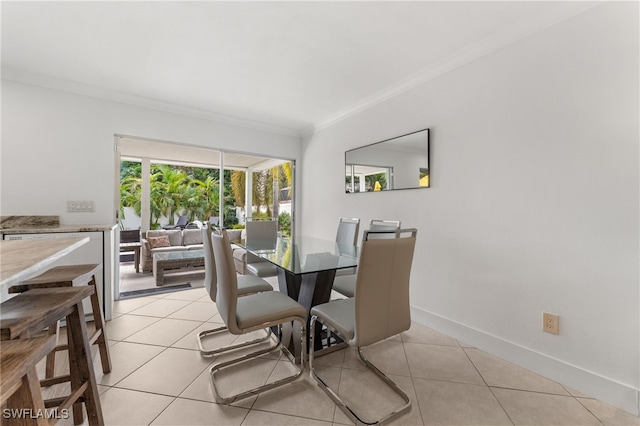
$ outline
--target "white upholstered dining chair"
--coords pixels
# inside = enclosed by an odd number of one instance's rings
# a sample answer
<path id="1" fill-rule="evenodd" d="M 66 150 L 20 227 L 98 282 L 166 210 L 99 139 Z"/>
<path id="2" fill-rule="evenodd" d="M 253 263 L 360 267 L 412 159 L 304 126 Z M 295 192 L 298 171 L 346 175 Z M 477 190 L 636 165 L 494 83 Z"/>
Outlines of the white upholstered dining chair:
<path id="1" fill-rule="evenodd" d="M 352 246 L 356 247 L 359 231 L 360 218 L 340 218 L 336 236 L 336 243 L 343 246 L 347 249 Z M 355 274 L 355 268 L 349 268 L 345 269 L 338 269 L 336 272 L 336 277 L 346 275 L 351 275 Z"/>
<path id="2" fill-rule="evenodd" d="M 212 235 L 213 248 L 217 272 L 217 288 L 216 307 L 230 334 L 241 335 L 265 328 L 275 327 L 277 339 L 272 339 L 270 346 L 236 358 L 231 360 L 214 364 L 210 369 L 214 393 L 217 402 L 228 404 L 239 399 L 245 398 L 272 389 L 290 382 L 298 378 L 303 373 L 306 348 L 306 326 L 308 313 L 306 308 L 284 294 L 276 291 L 272 291 L 257 293 L 238 298 L 238 287 L 231 246 L 225 231 L 215 229 Z M 265 354 L 280 351 L 289 359 L 296 371 L 290 375 L 271 383 L 267 383 L 252 389 L 225 396 L 220 393 L 219 384 L 216 374 L 220 374 L 226 368 L 248 361 L 256 359 Z M 294 357 L 281 341 L 282 334 L 281 325 L 292 322 L 296 322 L 300 325 L 301 354 L 299 367 Z"/>
<path id="3" fill-rule="evenodd" d="M 338 227 L 336 235 L 336 242 L 339 244 L 352 245 L 356 245 L 359 231 L 360 218 L 346 218 L 342 217 L 344 218 L 340 218 Z"/>
<path id="4" fill-rule="evenodd" d="M 396 238 L 396 230 L 400 229 L 401 223 L 400 221 L 386 220 L 379 220 L 375 219 L 370 222 L 369 231 L 375 231 L 375 234 L 370 233 L 368 238 Z M 333 285 L 333 290 L 347 297 L 353 297 L 355 290 L 355 284 L 356 278 L 354 274 L 356 269 L 352 268 L 351 273 L 337 273 Z"/>
<path id="5" fill-rule="evenodd" d="M 321 323 L 351 346 L 356 347 L 360 358 L 366 367 L 372 371 L 397 394 L 404 400 L 404 404 L 378 420 L 363 419 L 362 414 L 357 414 L 344 400 L 337 391 L 332 390 L 317 374 L 313 364 L 314 350 L 314 334 L 312 333 L 309 348 L 309 359 L 311 375 L 319 385 L 354 423 L 376 424 L 389 421 L 408 411 L 411 405 L 409 397 L 390 379 L 370 362 L 362 353 L 362 348 L 408 330 L 411 324 L 409 294 L 409 282 L 417 231 L 413 229 L 397 230 L 398 238 L 371 239 L 367 230 L 364 235 L 357 274 L 355 293 L 353 298 L 335 300 L 312 307 L 310 329 L 314 329 L 316 322 Z M 350 394 L 351 398 L 358 396 Z"/>
<path id="6" fill-rule="evenodd" d="M 215 304 L 217 297 L 217 273 L 213 249 L 212 236 L 212 226 L 201 228 L 203 243 L 205 270 L 205 276 L 204 283 L 211 299 Z M 265 331 L 266 336 L 256 339 L 238 344 L 220 347 L 205 349 L 203 340 L 208 337 L 228 330 L 226 326 L 221 326 L 216 328 L 203 331 L 197 334 L 197 342 L 202 356 L 212 356 L 227 351 L 236 349 L 265 341 L 270 338 L 270 332 L 267 328 Z M 251 275 L 242 275 L 237 278 L 237 293 L 239 297 L 260 292 L 269 291 L 273 290 L 273 286 L 261 278 Z"/>
<path id="7" fill-rule="evenodd" d="M 278 222 L 275 220 L 247 220 L 245 224 L 246 236 L 246 242 L 247 248 L 255 250 L 265 249 L 263 250 L 275 249 L 277 240 Z M 261 277 L 268 277 L 277 276 L 278 272 L 275 265 L 251 253 L 247 249 L 246 258 L 246 269 L 249 274 Z"/>

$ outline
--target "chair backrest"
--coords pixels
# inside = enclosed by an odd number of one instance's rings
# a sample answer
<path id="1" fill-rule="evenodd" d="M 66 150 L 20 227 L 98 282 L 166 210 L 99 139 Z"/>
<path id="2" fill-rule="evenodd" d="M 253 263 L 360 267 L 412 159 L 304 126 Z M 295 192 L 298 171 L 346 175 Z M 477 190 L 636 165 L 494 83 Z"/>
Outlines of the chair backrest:
<path id="1" fill-rule="evenodd" d="M 246 222 L 245 226 L 246 232 L 246 245 L 253 250 L 267 249 L 271 249 L 275 248 L 277 240 L 277 221 L 273 220 L 252 220 Z"/>
<path id="2" fill-rule="evenodd" d="M 212 239 L 212 227 L 201 227 L 204 255 L 205 273 L 204 284 L 209 294 L 212 301 L 216 302 L 217 288 L 217 276 Z"/>
<path id="3" fill-rule="evenodd" d="M 409 287 L 410 275 L 417 233 L 416 229 L 396 230 L 398 238 L 384 239 L 370 239 L 367 230 L 363 240 L 357 273 L 355 295 L 354 299 L 355 307 L 355 335 L 352 344 L 359 346 L 365 346 L 392 336 L 407 330 L 411 325 L 409 294 Z"/>
<path id="4" fill-rule="evenodd" d="M 231 334 L 243 334 L 237 324 L 236 312 L 237 302 L 237 278 L 233 260 L 233 255 L 229 239 L 225 230 L 215 229 L 212 234 L 213 251 L 216 265 L 217 287 L 216 306 L 219 314 Z"/>
<path id="5" fill-rule="evenodd" d="M 401 223 L 400 221 L 385 220 L 381 220 L 373 219 L 370 223 L 369 231 L 380 231 L 380 232 L 370 235 L 369 238 L 376 238 L 380 239 L 387 238 L 397 238 L 396 230 L 400 229 Z"/>
<path id="6" fill-rule="evenodd" d="M 350 245 L 357 246 L 357 239 L 359 231 L 360 218 L 340 218 L 339 225 L 337 231 L 336 238 L 336 242 L 339 244 Z"/>

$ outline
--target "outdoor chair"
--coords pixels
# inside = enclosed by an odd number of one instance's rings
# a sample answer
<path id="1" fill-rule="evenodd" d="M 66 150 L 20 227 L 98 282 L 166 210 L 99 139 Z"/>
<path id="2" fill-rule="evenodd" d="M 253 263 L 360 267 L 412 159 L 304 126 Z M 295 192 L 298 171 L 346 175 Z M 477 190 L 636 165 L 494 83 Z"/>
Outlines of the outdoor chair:
<path id="1" fill-rule="evenodd" d="M 188 223 L 188 217 L 184 215 L 181 215 L 176 222 L 175 225 L 171 225 L 163 226 L 163 229 L 184 229 Z"/>
<path id="2" fill-rule="evenodd" d="M 362 352 L 362 348 L 396 335 L 409 329 L 411 325 L 409 291 L 410 274 L 417 233 L 416 229 L 396 230 L 398 238 L 388 239 L 369 238 L 372 233 L 365 231 L 357 274 L 355 293 L 353 298 L 335 300 L 312 307 L 310 329 L 314 329 L 317 321 L 321 323 L 351 346 L 356 347 L 361 361 L 398 395 L 404 400 L 404 405 L 377 420 L 369 420 L 358 414 L 345 402 L 338 392 L 331 389 L 324 380 L 317 375 L 314 366 L 314 334 L 311 333 L 309 359 L 311 375 L 319 385 L 350 419 L 357 424 L 375 424 L 389 421 L 410 410 L 410 399 L 398 386 L 366 358 Z M 358 392 L 349 397 L 362 395 Z"/>

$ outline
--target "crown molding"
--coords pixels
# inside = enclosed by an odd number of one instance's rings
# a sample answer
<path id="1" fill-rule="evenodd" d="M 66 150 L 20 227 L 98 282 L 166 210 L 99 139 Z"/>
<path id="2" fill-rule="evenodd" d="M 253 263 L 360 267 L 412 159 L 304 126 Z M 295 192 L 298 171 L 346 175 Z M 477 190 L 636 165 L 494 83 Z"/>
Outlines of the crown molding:
<path id="1" fill-rule="evenodd" d="M 568 1 L 551 11 L 530 17 L 525 20 L 517 22 L 446 57 L 404 79 L 357 102 L 348 107 L 328 116 L 301 132 L 303 136 L 311 134 L 333 125 L 347 118 L 435 79 L 436 78 L 517 42 L 523 39 L 605 2 L 606 1 Z"/>
<path id="2" fill-rule="evenodd" d="M 50 77 L 10 68 L 2 67 L 2 80 L 14 82 L 78 95 L 160 111 L 193 117 L 228 125 L 288 136 L 301 137 L 301 129 L 284 127 L 198 109 L 186 107 L 175 104 L 104 89 L 72 81 Z"/>

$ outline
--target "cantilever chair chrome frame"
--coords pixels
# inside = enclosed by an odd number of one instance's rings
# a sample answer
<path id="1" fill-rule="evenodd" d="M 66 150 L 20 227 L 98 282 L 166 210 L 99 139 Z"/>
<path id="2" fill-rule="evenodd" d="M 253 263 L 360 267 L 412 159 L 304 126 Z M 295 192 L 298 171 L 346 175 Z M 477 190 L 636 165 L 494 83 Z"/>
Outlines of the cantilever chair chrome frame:
<path id="1" fill-rule="evenodd" d="M 212 227 L 206 227 L 202 229 L 205 269 L 205 276 L 204 283 L 212 301 L 215 303 L 217 294 L 217 275 L 214 255 L 212 243 Z M 260 343 L 266 341 L 271 337 L 271 333 L 269 329 L 265 329 L 265 336 L 238 344 L 225 346 L 212 349 L 205 349 L 202 341 L 205 337 L 229 330 L 225 325 L 217 328 L 202 331 L 197 334 L 197 343 L 202 356 L 211 356 L 225 352 Z M 255 276 L 243 276 L 238 278 L 238 296 L 244 296 L 264 291 L 272 291 L 273 287 L 267 282 Z"/>
<path id="2" fill-rule="evenodd" d="M 357 276 L 355 298 L 335 300 L 315 306 L 311 311 L 310 329 L 314 329 L 317 320 L 351 346 L 355 346 L 362 362 L 404 400 L 404 404 L 376 421 L 366 421 L 346 404 L 342 398 L 317 375 L 313 365 L 314 355 L 314 334 L 310 334 L 309 355 L 310 374 L 325 392 L 355 424 L 376 424 L 392 420 L 407 412 L 411 406 L 410 399 L 399 387 L 364 356 L 361 348 L 408 330 L 411 324 L 409 300 L 409 281 L 417 231 L 416 229 L 395 230 L 396 238 L 369 238 L 374 232 L 365 231 Z"/>
<path id="3" fill-rule="evenodd" d="M 218 296 L 215 301 L 220 315 L 231 333 L 239 335 L 266 328 L 277 327 L 277 341 L 271 341 L 269 348 L 261 349 L 229 361 L 215 364 L 210 369 L 210 373 L 216 402 L 228 404 L 240 399 L 261 393 L 293 381 L 300 377 L 304 369 L 304 360 L 306 352 L 306 326 L 308 313 L 306 308 L 284 294 L 276 291 L 264 292 L 237 298 L 237 277 L 233 261 L 233 255 L 226 231 L 217 229 L 212 236 L 217 273 Z M 216 381 L 216 373 L 226 368 L 271 352 L 277 349 L 283 352 L 296 368 L 295 373 L 272 383 L 268 383 L 258 387 L 226 397 L 221 396 Z M 291 353 L 282 343 L 282 336 L 281 325 L 293 321 L 299 322 L 301 330 L 300 339 L 301 346 L 300 367 L 296 365 L 295 357 Z"/>

